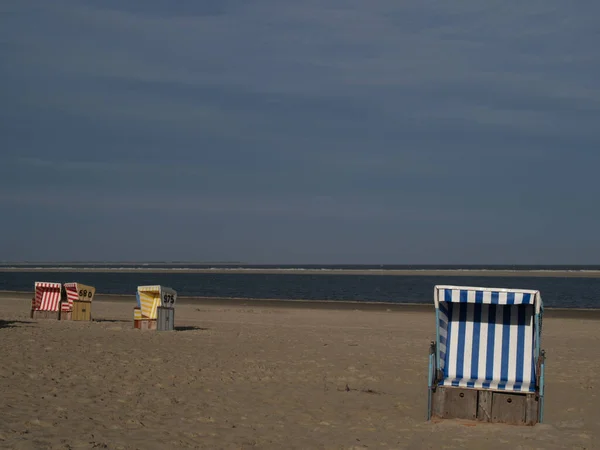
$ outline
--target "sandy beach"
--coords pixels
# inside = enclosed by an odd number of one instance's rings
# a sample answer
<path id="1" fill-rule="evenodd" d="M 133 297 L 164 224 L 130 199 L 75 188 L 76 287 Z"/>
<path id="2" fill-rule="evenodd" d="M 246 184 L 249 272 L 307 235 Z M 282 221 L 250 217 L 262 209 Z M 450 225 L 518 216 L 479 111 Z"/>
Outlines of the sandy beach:
<path id="1" fill-rule="evenodd" d="M 432 306 L 326 304 L 212 299 L 183 299 L 177 306 L 174 332 L 139 331 L 132 328 L 133 297 L 98 296 L 93 305 L 92 323 L 29 320 L 30 294 L 4 293 L 0 295 L 0 448 L 12 449 L 148 449 L 191 448 L 224 449 L 477 448 L 548 449 L 569 448 L 590 449 L 600 446 L 599 405 L 600 341 L 598 311 L 548 310 L 544 320 L 543 345 L 547 352 L 545 424 L 523 427 L 451 421 L 426 422 L 427 350 L 435 332 Z"/>

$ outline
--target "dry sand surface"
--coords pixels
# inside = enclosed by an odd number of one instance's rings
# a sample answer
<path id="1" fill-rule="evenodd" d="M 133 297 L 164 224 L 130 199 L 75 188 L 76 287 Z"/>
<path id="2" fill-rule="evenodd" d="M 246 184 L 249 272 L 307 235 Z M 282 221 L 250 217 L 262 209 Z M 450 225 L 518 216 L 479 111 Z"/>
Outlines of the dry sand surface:
<path id="1" fill-rule="evenodd" d="M 600 446 L 600 410 L 599 401 L 600 347 L 599 322 L 583 314 L 562 317 L 555 313 L 544 320 L 543 346 L 547 351 L 546 423 L 528 427 L 445 421 L 429 424 L 426 420 L 427 347 L 434 334 L 433 311 L 420 309 L 388 310 L 319 309 L 243 304 L 178 304 L 175 332 L 134 331 L 131 324 L 133 301 L 96 301 L 93 306 L 93 323 L 29 320 L 29 299 L 4 293 L 0 300 L 0 449 L 74 449 L 78 448 L 147 449 L 205 448 L 210 449 L 335 449 L 436 448 L 513 449 L 596 448 Z"/>

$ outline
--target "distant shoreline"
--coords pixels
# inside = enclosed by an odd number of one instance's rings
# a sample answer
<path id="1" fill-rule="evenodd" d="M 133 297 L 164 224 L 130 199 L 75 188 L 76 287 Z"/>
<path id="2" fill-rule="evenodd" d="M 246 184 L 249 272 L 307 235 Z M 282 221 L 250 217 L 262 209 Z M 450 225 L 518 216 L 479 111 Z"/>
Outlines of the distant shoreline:
<path id="1" fill-rule="evenodd" d="M 232 297 L 214 297 L 180 296 L 176 302 L 181 305 L 190 305 L 198 307 L 207 306 L 219 306 L 225 308 L 249 308 L 302 309 L 344 311 L 411 313 L 434 312 L 433 298 L 430 303 L 416 303 L 412 302 L 400 303 L 340 300 L 313 300 L 291 299 L 250 298 Z M 552 318 L 600 320 L 600 308 L 578 308 L 544 307 L 544 317 Z M 129 294 L 97 294 L 94 298 L 94 302 L 125 303 L 135 304 L 135 295 Z M 0 301 L 9 300 L 25 300 L 30 301 L 34 292 L 12 291 L 0 291 Z"/>
<path id="2" fill-rule="evenodd" d="M 328 269 L 276 268 L 223 268 L 219 267 L 209 268 L 148 268 L 112 267 L 16 267 L 0 267 L 0 273 L 33 273 L 40 272 L 53 273 L 76 272 L 85 273 L 183 273 L 212 274 L 278 274 L 301 275 L 343 275 L 366 276 L 370 275 L 383 276 L 460 276 L 483 277 L 547 277 L 570 278 L 600 278 L 600 270 L 565 270 L 543 269 L 407 269 Z"/>

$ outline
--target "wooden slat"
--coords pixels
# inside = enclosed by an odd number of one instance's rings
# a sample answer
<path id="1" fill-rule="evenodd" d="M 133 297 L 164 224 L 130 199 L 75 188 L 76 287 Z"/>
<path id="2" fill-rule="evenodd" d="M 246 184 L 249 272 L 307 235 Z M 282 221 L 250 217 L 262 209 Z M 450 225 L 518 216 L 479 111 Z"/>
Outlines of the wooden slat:
<path id="1" fill-rule="evenodd" d="M 479 421 L 490 422 L 492 421 L 492 404 L 493 392 L 485 390 L 480 390 L 478 394 L 478 405 L 477 418 Z"/>
<path id="2" fill-rule="evenodd" d="M 157 331 L 174 331 L 174 315 L 175 311 L 174 308 L 158 307 L 157 310 Z"/>
<path id="3" fill-rule="evenodd" d="M 526 395 L 520 394 L 515 394 L 499 392 L 494 392 L 492 402 L 492 421 L 497 423 L 520 424 L 525 424 L 526 406 Z"/>
<path id="4" fill-rule="evenodd" d="M 157 320 L 155 319 L 143 319 L 136 322 L 139 322 L 139 328 L 142 330 L 156 330 L 157 326 Z"/>
<path id="5" fill-rule="evenodd" d="M 471 389 L 450 388 L 445 390 L 445 394 L 444 407 L 442 413 L 442 418 L 451 418 L 475 420 L 477 416 L 478 398 L 478 394 L 477 390 Z"/>
<path id="6" fill-rule="evenodd" d="M 445 399 L 445 393 L 446 387 L 437 386 L 432 394 L 432 416 L 435 417 L 442 418 L 444 409 Z"/>
<path id="7" fill-rule="evenodd" d="M 88 301 L 73 301 L 73 316 L 72 320 L 79 321 L 91 321 L 91 307 L 92 303 Z"/>
<path id="8" fill-rule="evenodd" d="M 537 423 L 539 418 L 539 402 L 536 394 L 527 394 L 525 421 L 527 425 L 533 425 Z"/>
<path id="9" fill-rule="evenodd" d="M 35 319 L 41 319 L 58 320 L 59 318 L 59 311 L 42 311 L 36 310 L 32 312 L 32 318 Z"/>
<path id="10" fill-rule="evenodd" d="M 535 425 L 538 421 L 539 402 L 536 394 L 526 394 L 502 392 L 478 389 L 446 387 L 437 386 L 432 395 L 432 417 L 447 419 L 461 419 L 521 425 Z"/>

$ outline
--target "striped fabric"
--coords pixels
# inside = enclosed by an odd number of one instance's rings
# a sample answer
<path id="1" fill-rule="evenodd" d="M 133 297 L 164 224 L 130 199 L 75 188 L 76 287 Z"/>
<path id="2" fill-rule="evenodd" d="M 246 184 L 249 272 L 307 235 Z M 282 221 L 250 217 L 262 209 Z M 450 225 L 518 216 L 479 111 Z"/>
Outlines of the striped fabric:
<path id="1" fill-rule="evenodd" d="M 534 325 L 535 310 L 542 305 L 537 291 L 495 290 L 480 288 L 469 288 L 441 286 L 436 288 L 436 306 L 438 310 L 438 366 L 444 375 L 439 385 L 520 392 L 534 392 L 536 376 L 535 372 L 536 340 Z"/>
<path id="2" fill-rule="evenodd" d="M 540 312 L 542 308 L 539 291 L 529 290 L 501 289 L 496 289 L 472 287 L 442 286 L 436 286 L 435 304 L 437 309 L 440 302 L 455 303 L 474 303 L 504 305 L 517 305 L 524 304 L 535 305 L 536 313 Z"/>
<path id="3" fill-rule="evenodd" d="M 34 310 L 45 311 L 52 311 L 54 312 L 59 310 L 61 290 L 61 283 L 39 282 L 35 282 L 35 299 Z"/>
<path id="4" fill-rule="evenodd" d="M 67 301 L 62 304 L 61 310 L 65 312 L 69 312 L 73 311 L 73 302 L 79 299 L 77 283 L 65 283 L 64 286 L 66 291 L 67 297 Z"/>
<path id="5" fill-rule="evenodd" d="M 142 316 L 147 319 L 157 319 L 157 309 L 161 302 L 161 285 L 153 285 L 151 286 L 138 286 L 137 298 L 139 299 L 139 305 L 141 309 Z"/>
<path id="6" fill-rule="evenodd" d="M 439 350 L 439 362 L 438 366 L 445 374 L 446 358 L 447 347 L 448 331 L 448 321 L 449 323 L 448 315 L 449 311 L 447 307 L 444 303 L 440 303 L 438 308 L 439 316 L 438 330 L 439 336 L 438 348 Z"/>

